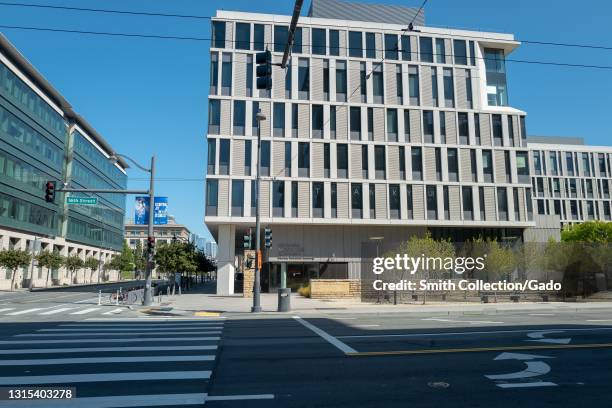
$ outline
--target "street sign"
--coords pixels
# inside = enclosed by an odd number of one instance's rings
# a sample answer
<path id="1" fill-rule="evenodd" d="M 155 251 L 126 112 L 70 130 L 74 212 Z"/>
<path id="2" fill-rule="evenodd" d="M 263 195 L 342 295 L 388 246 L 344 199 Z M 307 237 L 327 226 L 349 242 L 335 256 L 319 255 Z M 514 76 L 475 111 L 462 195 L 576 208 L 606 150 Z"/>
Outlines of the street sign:
<path id="1" fill-rule="evenodd" d="M 66 200 L 67 205 L 68 204 L 89 205 L 95 205 L 99 202 L 98 201 L 97 197 L 80 197 L 68 196 Z"/>

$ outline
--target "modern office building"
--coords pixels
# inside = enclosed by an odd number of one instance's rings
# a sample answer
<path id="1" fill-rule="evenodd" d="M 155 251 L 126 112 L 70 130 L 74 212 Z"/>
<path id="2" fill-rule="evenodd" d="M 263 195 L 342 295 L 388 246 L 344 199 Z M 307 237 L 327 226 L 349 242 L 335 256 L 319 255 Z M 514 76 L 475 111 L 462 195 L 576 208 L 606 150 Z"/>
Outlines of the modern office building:
<path id="1" fill-rule="evenodd" d="M 47 203 L 44 198 L 46 181 L 56 181 L 59 189 L 64 183 L 74 188 L 126 188 L 127 179 L 125 162 L 111 163 L 108 157 L 115 153 L 112 148 L 83 117 L 77 114 L 65 99 L 19 52 L 4 36 L 0 35 L 0 249 L 14 248 L 36 250 L 39 242 L 41 250 L 58 251 L 64 256 L 76 255 L 84 259 L 91 257 L 107 262 L 122 247 L 125 200 L 122 195 L 95 194 L 97 205 L 67 205 L 65 195 L 58 192 L 54 203 Z M 70 284 L 70 277 L 65 269 L 50 271 L 32 267 L 35 287 L 50 284 Z M 102 272 L 101 268 L 97 271 L 78 271 L 77 278 L 79 283 L 92 279 L 96 280 L 99 273 L 103 279 L 116 279 L 118 275 L 113 271 Z M 16 286 L 27 285 L 31 268 L 19 271 L 15 279 Z M 11 271 L 2 271 L 0 278 L 0 289 L 10 289 Z M 76 196 L 89 196 L 81 193 L 71 193 Z"/>

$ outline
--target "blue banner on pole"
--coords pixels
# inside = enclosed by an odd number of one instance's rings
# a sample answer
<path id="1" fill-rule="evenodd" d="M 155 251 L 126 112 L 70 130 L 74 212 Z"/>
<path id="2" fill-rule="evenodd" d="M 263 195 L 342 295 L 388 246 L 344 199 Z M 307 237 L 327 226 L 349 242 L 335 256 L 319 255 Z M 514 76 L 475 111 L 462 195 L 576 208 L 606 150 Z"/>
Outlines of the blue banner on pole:
<path id="1" fill-rule="evenodd" d="M 135 198 L 134 223 L 138 225 L 148 225 L 149 209 L 149 196 L 139 196 Z M 167 214 L 168 202 L 168 197 L 154 197 L 154 225 L 166 225 L 168 218 Z"/>

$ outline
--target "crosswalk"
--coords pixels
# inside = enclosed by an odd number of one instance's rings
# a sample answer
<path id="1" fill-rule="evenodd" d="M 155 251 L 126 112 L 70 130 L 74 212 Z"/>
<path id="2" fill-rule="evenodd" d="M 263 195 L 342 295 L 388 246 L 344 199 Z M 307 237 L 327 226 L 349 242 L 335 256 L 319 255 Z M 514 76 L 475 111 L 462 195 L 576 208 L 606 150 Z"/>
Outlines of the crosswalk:
<path id="1" fill-rule="evenodd" d="M 61 304 L 48 307 L 32 307 L 17 305 L 10 307 L 0 308 L 0 318 L 7 316 L 42 316 L 44 317 L 49 316 L 54 318 L 60 316 L 68 315 L 89 317 L 95 315 L 117 315 L 124 312 L 129 309 L 125 307 L 117 307 L 108 305 L 92 306 L 88 307 L 81 304 Z"/>
<path id="2" fill-rule="evenodd" d="M 209 380 L 213 372 L 216 358 L 225 323 L 222 319 L 210 318 L 127 319 L 121 318 L 102 318 L 69 323 L 61 323 L 51 327 L 45 325 L 35 331 L 15 334 L 0 341 L 0 386 L 13 386 L 21 388 L 32 386 L 44 386 L 76 389 L 76 398 L 69 401 L 35 401 L 8 403 L 7 407 L 94 407 L 98 408 L 180 406 L 202 406 L 206 400 Z"/>

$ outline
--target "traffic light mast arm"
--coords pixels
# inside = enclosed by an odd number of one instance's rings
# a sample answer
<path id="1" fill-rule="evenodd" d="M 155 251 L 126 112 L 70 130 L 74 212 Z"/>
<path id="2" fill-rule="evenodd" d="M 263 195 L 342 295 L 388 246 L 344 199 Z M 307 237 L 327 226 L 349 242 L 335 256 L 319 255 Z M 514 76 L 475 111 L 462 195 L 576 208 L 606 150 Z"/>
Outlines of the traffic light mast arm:
<path id="1" fill-rule="evenodd" d="M 295 31 L 301 10 L 303 2 L 303 0 L 296 0 L 292 17 L 290 25 L 288 31 L 288 37 L 284 52 L 282 61 L 280 65 L 284 70 L 286 66 L 289 55 L 290 48 L 292 47 L 294 39 Z"/>
<path id="2" fill-rule="evenodd" d="M 54 190 L 57 192 L 78 192 L 101 193 L 106 193 L 129 194 L 137 194 L 148 195 L 150 191 L 146 190 L 110 189 L 99 189 L 77 188 L 58 188 Z"/>

